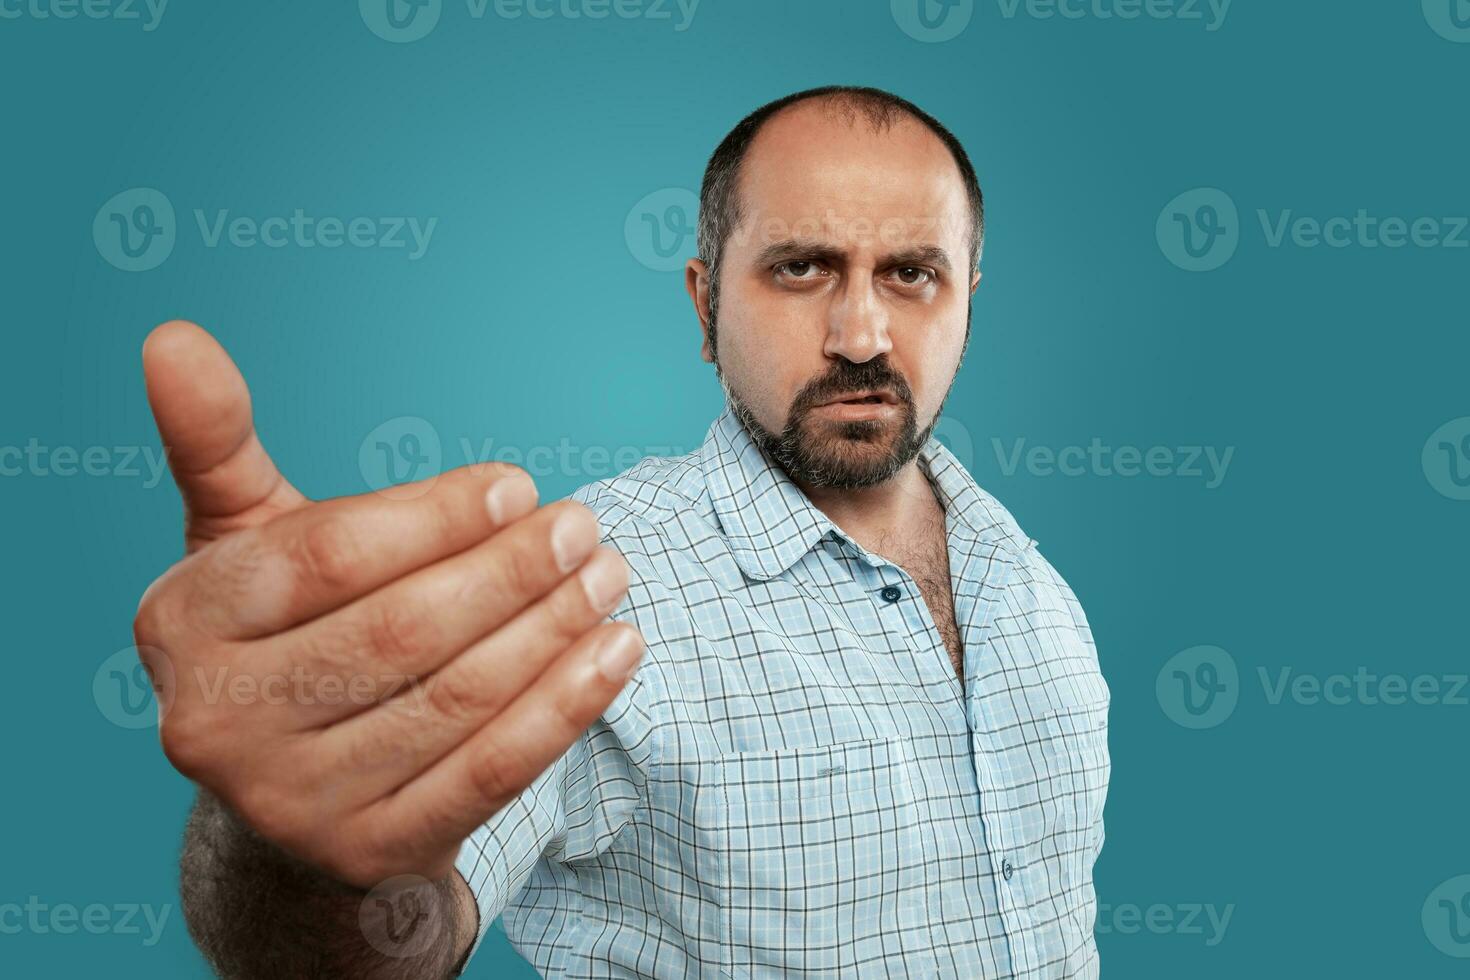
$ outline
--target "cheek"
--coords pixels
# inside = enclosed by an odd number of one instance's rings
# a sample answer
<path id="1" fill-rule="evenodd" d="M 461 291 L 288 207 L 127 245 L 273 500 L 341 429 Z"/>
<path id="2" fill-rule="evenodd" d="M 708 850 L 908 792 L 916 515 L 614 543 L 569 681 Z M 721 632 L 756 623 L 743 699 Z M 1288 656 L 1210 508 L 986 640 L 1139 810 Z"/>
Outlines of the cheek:
<path id="1" fill-rule="evenodd" d="M 951 335 L 947 332 L 941 336 L 931 335 L 910 352 L 906 360 L 909 367 L 906 373 L 907 379 L 913 390 L 916 406 L 921 413 L 936 411 L 954 378 L 964 344 L 964 325 L 961 319 L 959 333 Z"/>
<path id="2" fill-rule="evenodd" d="M 732 296 L 728 305 L 723 297 L 717 328 L 717 345 L 722 368 L 742 397 L 754 407 L 757 401 L 768 406 L 778 401 L 782 410 L 796 390 L 823 371 L 821 336 L 788 305 L 761 301 L 760 297 Z"/>

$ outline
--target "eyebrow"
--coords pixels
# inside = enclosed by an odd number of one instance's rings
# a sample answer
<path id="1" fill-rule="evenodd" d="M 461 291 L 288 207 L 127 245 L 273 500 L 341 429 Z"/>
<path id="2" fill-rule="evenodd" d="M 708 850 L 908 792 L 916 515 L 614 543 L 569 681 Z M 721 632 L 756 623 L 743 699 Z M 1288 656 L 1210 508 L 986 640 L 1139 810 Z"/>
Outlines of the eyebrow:
<path id="1" fill-rule="evenodd" d="M 840 264 L 846 258 L 844 250 L 813 240 L 788 239 L 767 245 L 758 252 L 754 260 L 755 264 L 761 266 L 777 264 L 788 261 L 818 261 L 833 265 Z M 886 266 L 931 265 L 950 272 L 951 264 L 947 252 L 939 246 L 926 244 L 900 249 L 880 257 L 879 264 Z"/>

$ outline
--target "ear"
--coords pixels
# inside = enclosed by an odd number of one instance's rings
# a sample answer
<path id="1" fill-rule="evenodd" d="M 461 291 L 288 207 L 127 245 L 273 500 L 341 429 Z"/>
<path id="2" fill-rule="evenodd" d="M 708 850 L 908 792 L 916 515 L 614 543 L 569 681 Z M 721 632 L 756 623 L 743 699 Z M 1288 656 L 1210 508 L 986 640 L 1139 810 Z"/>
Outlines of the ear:
<path id="1" fill-rule="evenodd" d="M 713 363 L 709 340 L 709 282 L 707 265 L 699 258 L 692 258 L 686 263 L 685 278 L 686 289 L 693 303 L 700 323 L 702 336 L 701 357 L 705 362 Z"/>
<path id="2" fill-rule="evenodd" d="M 978 268 L 974 273 L 971 283 L 970 290 L 970 294 L 973 295 L 977 288 L 981 280 L 982 275 Z"/>

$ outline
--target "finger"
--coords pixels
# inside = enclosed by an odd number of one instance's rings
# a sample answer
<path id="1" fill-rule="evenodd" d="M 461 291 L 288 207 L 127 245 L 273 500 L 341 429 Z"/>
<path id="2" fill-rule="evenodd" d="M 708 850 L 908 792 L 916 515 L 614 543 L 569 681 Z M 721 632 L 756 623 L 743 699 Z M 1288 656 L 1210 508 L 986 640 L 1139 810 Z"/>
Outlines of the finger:
<path id="1" fill-rule="evenodd" d="M 225 350 L 203 329 L 186 321 L 171 321 L 156 328 L 144 342 L 143 363 L 148 397 L 186 513 L 186 533 L 191 551 L 231 530 L 256 525 L 305 503 L 305 498 L 285 480 L 261 444 L 254 428 L 249 390 L 241 374 Z"/>
<path id="2" fill-rule="evenodd" d="M 257 658 L 263 669 L 338 679 L 361 690 L 377 689 L 373 703 L 390 698 L 403 681 L 418 683 L 477 640 L 502 626 L 577 570 L 597 546 L 601 531 L 593 513 L 580 503 L 566 500 L 547 505 L 469 550 L 430 565 L 389 584 L 347 606 L 267 641 Z M 366 709 L 363 698 L 307 706 L 296 718 L 302 725 L 326 725 Z"/>
<path id="3" fill-rule="evenodd" d="M 324 501 L 282 517 L 266 526 L 230 537 L 195 557 L 197 567 L 179 601 L 187 604 L 194 620 L 215 637 L 237 640 L 264 637 L 349 606 L 384 585 L 482 542 L 536 510 L 537 493 L 533 482 L 522 469 L 500 464 L 460 468 L 425 482 L 423 491 L 401 498 L 370 494 Z"/>
<path id="4" fill-rule="evenodd" d="M 420 777 L 363 813 L 389 827 L 412 827 L 422 834 L 428 850 L 465 839 L 554 763 L 609 706 L 628 681 L 642 656 L 645 643 L 636 628 L 616 621 L 599 626 L 560 657 L 536 682 L 492 721 Z"/>
<path id="5" fill-rule="evenodd" d="M 571 577 L 498 630 L 476 642 L 436 672 L 380 705 L 324 730 L 320 751 L 329 762 L 327 768 L 352 782 L 341 791 L 352 793 L 358 806 L 379 799 L 420 775 L 495 717 L 534 682 L 550 664 L 595 627 L 616 607 L 628 590 L 628 564 L 613 548 L 602 547 Z"/>

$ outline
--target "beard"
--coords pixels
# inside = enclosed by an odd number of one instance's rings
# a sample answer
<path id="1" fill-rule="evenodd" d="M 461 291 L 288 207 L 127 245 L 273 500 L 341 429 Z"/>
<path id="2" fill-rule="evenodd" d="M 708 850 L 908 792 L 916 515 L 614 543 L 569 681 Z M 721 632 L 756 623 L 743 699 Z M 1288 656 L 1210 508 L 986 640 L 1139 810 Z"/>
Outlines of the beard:
<path id="1" fill-rule="evenodd" d="M 885 354 L 861 364 L 838 358 L 829 374 L 808 383 L 795 395 L 780 433 L 765 429 L 731 386 L 715 358 L 716 371 L 734 415 L 764 452 L 797 483 L 813 487 L 853 490 L 878 486 L 895 476 L 921 452 L 939 418 L 939 412 L 920 430 L 911 387 L 889 364 Z M 823 418 L 813 410 L 837 396 L 868 389 L 886 389 L 896 397 L 898 410 L 895 416 L 875 419 L 833 420 Z"/>
<path id="2" fill-rule="evenodd" d="M 813 487 L 854 490 L 878 486 L 895 476 L 920 454 L 938 421 L 968 349 L 974 308 L 967 308 L 965 334 L 960 355 L 939 407 L 920 431 L 911 387 L 901 374 L 893 369 L 885 354 L 859 364 L 838 357 L 827 375 L 807 383 L 795 396 L 781 432 L 775 433 L 766 429 L 730 384 L 720 365 L 717 343 L 718 276 L 711 279 L 708 337 L 715 371 L 731 409 L 757 445 L 796 482 Z M 888 389 L 898 401 L 898 418 L 834 421 L 821 418 L 812 410 L 835 397 L 867 389 Z"/>

